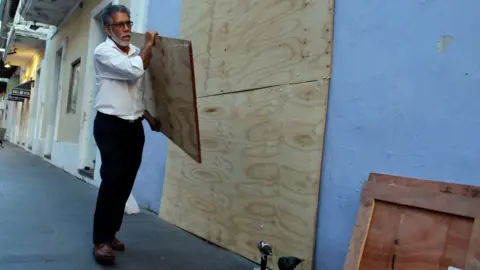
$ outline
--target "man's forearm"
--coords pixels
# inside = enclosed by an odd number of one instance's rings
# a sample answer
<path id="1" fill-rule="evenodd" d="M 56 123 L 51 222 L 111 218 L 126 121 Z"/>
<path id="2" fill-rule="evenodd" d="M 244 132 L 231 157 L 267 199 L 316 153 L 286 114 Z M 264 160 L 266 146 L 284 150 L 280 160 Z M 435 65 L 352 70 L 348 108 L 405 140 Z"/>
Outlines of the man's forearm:
<path id="1" fill-rule="evenodd" d="M 145 109 L 143 115 L 146 120 L 150 122 L 150 121 L 154 119 L 154 118 L 149 111 Z"/>
<path id="2" fill-rule="evenodd" d="M 152 49 L 153 49 L 153 45 L 145 44 L 140 53 L 141 58 L 142 58 L 144 69 L 145 70 L 147 69 L 150 61 Z"/>

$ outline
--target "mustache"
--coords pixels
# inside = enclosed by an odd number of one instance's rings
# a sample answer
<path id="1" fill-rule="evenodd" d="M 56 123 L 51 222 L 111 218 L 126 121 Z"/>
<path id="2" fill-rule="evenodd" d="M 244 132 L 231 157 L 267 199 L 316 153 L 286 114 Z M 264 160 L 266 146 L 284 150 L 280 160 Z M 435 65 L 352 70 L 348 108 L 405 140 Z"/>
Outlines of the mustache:
<path id="1" fill-rule="evenodd" d="M 127 37 L 131 37 L 131 34 L 123 34 L 125 35 L 121 35 L 121 38 Z"/>

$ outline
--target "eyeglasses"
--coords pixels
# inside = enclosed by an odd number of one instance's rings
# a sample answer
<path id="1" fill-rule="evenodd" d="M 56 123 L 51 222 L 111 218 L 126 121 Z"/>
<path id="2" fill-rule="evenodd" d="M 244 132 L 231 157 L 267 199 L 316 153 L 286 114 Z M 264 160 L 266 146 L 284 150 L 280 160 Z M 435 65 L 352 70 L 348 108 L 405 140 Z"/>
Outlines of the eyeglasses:
<path id="1" fill-rule="evenodd" d="M 124 22 L 118 22 L 110 24 L 110 26 L 113 26 L 119 28 L 124 28 L 126 27 L 131 28 L 133 24 L 133 22 L 131 21 L 128 21 Z"/>

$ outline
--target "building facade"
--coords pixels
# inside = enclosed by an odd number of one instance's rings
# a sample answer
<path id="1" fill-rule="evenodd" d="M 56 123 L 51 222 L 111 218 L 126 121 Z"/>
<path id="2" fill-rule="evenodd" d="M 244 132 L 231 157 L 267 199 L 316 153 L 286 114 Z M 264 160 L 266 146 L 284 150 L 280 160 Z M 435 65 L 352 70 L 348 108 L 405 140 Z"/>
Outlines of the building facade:
<path id="1" fill-rule="evenodd" d="M 93 120 L 96 112 L 93 107 L 95 88 L 93 69 L 93 49 L 106 39 L 101 22 L 101 13 L 104 8 L 113 4 L 123 4 L 131 9 L 134 26 L 133 31 L 143 32 L 146 24 L 146 13 L 147 1 L 113 0 L 67 0 L 55 2 L 47 2 L 35 0 L 7 0 L 2 2 L 3 11 L 14 14 L 6 28 L 2 28 L 5 39 L 3 58 L 4 65 L 16 67 L 16 75 L 10 76 L 9 81 L 15 85 L 6 94 L 4 105 L 6 113 L 2 116 L 3 125 L 6 130 L 5 139 L 22 147 L 67 172 L 93 185 L 98 187 L 101 181 L 98 172 L 101 162 L 93 136 Z M 129 213 L 138 212 L 138 206 L 131 195 L 126 211 Z M 25 95 L 15 95 L 21 89 Z"/>
<path id="2" fill-rule="evenodd" d="M 342 269 L 359 206 L 361 185 L 370 172 L 377 172 L 453 182 L 478 186 L 478 141 L 480 108 L 476 103 L 479 73 L 476 45 L 477 36 L 475 6 L 480 6 L 479 1 L 469 0 L 453 4 L 447 1 L 407 1 L 389 2 L 374 0 L 367 3 L 345 0 L 337 0 L 335 6 L 332 76 L 329 94 L 319 200 L 315 255 L 316 269 Z M 16 1 L 4 0 L 2 4 L 2 22 L 0 46 L 3 50 L 3 64 L 18 67 L 9 80 L 5 96 L 0 101 L 1 118 L 7 139 L 77 177 L 98 187 L 100 181 L 99 172 L 100 160 L 92 135 L 94 86 L 92 59 L 93 48 L 105 38 L 99 19 L 99 12 L 109 4 L 121 3 L 131 7 L 136 32 L 152 29 L 159 31 L 161 35 L 176 37 L 179 33 L 181 0 L 150 1 L 146 0 L 66 0 L 47 3 L 37 0 Z M 159 210 L 166 160 L 166 138 L 145 128 L 146 141 L 143 161 L 133 193 L 137 203 L 155 212 Z M 8 94 L 18 85 L 31 88 L 28 98 Z M 34 12 L 37 5 L 45 5 L 43 16 Z"/>

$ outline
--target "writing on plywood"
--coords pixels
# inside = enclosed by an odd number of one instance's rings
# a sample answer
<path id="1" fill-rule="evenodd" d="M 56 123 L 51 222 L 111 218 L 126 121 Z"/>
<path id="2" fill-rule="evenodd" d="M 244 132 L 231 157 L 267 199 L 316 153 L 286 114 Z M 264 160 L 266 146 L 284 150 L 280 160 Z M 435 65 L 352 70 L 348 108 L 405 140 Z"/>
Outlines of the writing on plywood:
<path id="1" fill-rule="evenodd" d="M 197 109 L 196 103 L 195 80 L 193 68 L 192 49 L 190 41 L 165 37 L 157 36 L 155 42 L 149 66 L 144 77 L 144 88 L 147 105 L 147 109 L 152 115 L 158 119 L 161 124 L 161 132 L 193 159 L 197 162 L 201 162 Z M 144 39 L 144 34 L 133 33 L 132 38 L 132 43 L 138 47 L 142 47 Z"/>

